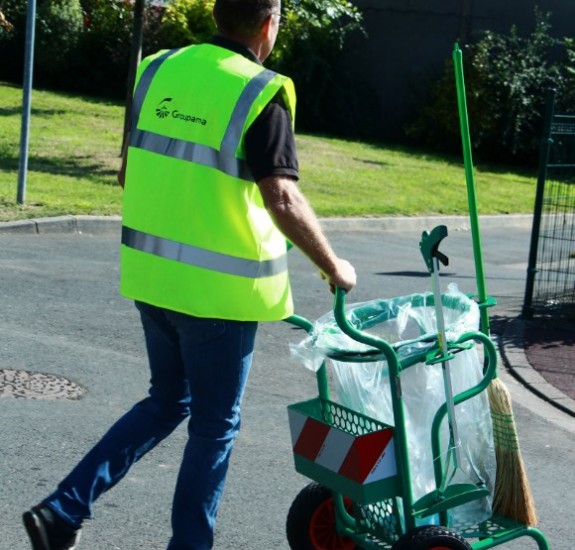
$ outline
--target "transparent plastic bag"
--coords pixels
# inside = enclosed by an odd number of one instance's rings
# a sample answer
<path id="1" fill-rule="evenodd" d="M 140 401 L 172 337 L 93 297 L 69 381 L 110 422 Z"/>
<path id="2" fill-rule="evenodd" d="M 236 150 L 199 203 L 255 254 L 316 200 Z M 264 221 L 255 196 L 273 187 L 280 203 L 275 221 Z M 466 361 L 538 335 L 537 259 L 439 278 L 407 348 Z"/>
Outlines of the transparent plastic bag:
<path id="1" fill-rule="evenodd" d="M 425 365 L 425 353 L 436 345 L 436 314 L 431 292 L 391 299 L 347 305 L 346 316 L 356 328 L 384 339 L 394 347 L 400 360 L 415 358 L 422 360 L 401 372 L 401 383 L 410 461 L 413 497 L 417 500 L 436 488 L 431 447 L 431 426 L 435 413 L 445 401 L 445 396 L 441 364 Z M 486 391 L 481 394 L 455 407 L 455 412 L 461 445 L 461 463 L 451 482 L 469 483 L 477 480 L 477 473 L 487 486 L 492 496 L 450 510 L 450 523 L 479 523 L 490 517 L 496 467 L 490 410 Z M 395 423 L 392 407 L 390 383 L 386 361 L 352 363 L 331 359 L 338 403 L 391 425 Z M 351 352 L 365 352 L 372 348 L 353 340 L 340 331 L 332 312 L 321 317 L 314 325 L 314 333 L 292 348 L 292 352 L 310 369 L 317 370 L 326 358 L 344 350 Z M 479 312 L 477 304 L 462 294 L 453 283 L 442 297 L 447 340 L 454 341 L 466 332 L 479 330 Z M 454 396 L 474 386 L 482 379 L 482 366 L 478 356 L 477 349 L 473 348 L 458 353 L 449 361 Z M 449 439 L 446 419 L 442 423 L 441 435 L 442 453 L 446 452 Z"/>
<path id="2" fill-rule="evenodd" d="M 400 360 L 416 356 L 433 348 L 436 340 L 436 322 L 432 293 L 423 293 L 383 300 L 377 300 L 346 305 L 346 316 L 350 323 L 358 329 L 383 339 L 394 346 Z M 342 350 L 349 352 L 365 352 L 371 350 L 370 346 L 356 341 L 343 333 L 337 324 L 333 312 L 329 312 L 315 321 L 313 332 L 298 344 L 290 344 L 292 355 L 296 357 L 310 370 L 317 371 L 327 356 Z M 466 332 L 478 329 L 479 315 L 477 305 L 458 290 L 456 285 L 452 284 L 442 298 L 444 306 L 443 310 L 448 341 L 453 341 Z"/>

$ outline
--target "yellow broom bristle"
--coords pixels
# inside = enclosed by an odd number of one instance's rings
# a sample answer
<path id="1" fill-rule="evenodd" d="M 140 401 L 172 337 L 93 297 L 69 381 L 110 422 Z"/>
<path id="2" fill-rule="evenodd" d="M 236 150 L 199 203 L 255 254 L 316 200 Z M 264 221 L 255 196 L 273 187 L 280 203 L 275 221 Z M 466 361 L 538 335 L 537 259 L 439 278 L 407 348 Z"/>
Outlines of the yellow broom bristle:
<path id="1" fill-rule="evenodd" d="M 520 450 L 510 394 L 504 384 L 497 378 L 490 383 L 488 391 L 493 427 L 497 467 L 495 490 L 493 509 L 494 513 L 517 521 L 528 526 L 535 526 L 537 522 L 537 516 L 530 486 Z"/>

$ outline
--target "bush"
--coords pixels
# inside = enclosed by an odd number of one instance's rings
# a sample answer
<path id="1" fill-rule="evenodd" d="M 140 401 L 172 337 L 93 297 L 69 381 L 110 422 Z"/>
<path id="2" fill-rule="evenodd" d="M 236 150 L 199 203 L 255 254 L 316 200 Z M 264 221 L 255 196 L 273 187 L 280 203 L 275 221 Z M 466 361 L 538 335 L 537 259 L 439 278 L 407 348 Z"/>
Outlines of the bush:
<path id="1" fill-rule="evenodd" d="M 270 67 L 293 78 L 298 95 L 298 129 L 308 131 L 319 131 L 337 134 L 345 127 L 346 135 L 353 134 L 359 118 L 357 112 L 363 97 L 356 81 L 341 71 L 338 61 L 346 37 L 349 32 L 361 29 L 362 14 L 348 0 L 285 0 L 283 9 L 285 21 L 270 59 Z"/>
<path id="2" fill-rule="evenodd" d="M 35 53 L 35 66 L 34 70 L 35 80 L 45 85 L 55 85 L 69 69 L 69 61 L 76 49 L 82 32 L 83 18 L 80 0 L 38 0 L 36 16 Z M 2 63 L 0 67 L 0 77 L 9 80 L 21 82 L 23 73 L 26 31 L 27 0 L 5 0 L 0 2 L 0 7 L 10 24 L 10 28 L 0 32 L 0 50 L 2 54 Z"/>
<path id="3" fill-rule="evenodd" d="M 473 146 L 482 158 L 498 161 L 531 162 L 538 157 L 532 153 L 538 149 L 547 88 L 554 88 L 558 90 L 560 101 L 565 104 L 567 96 L 574 88 L 567 85 L 569 72 L 575 70 L 573 41 L 553 38 L 550 34 L 550 14 L 543 14 L 536 9 L 534 31 L 526 38 L 519 36 L 516 27 L 512 27 L 507 36 L 487 31 L 478 42 L 464 48 L 464 65 L 468 112 Z M 460 147 L 459 121 L 456 109 L 456 99 L 453 64 L 450 59 L 446 64 L 443 76 L 431 89 L 430 100 L 421 110 L 415 122 L 409 125 L 406 130 L 408 136 L 417 143 L 456 153 Z M 558 49 L 563 50 L 565 59 L 561 61 L 554 61 Z M 575 79 L 571 72 L 571 84 Z"/>
<path id="4" fill-rule="evenodd" d="M 212 15 L 214 0 L 173 0 L 162 10 L 155 29 L 148 25 L 145 33 L 146 45 L 146 50 L 151 52 L 163 48 L 182 47 L 203 42 L 212 37 L 216 30 Z"/>
<path id="5" fill-rule="evenodd" d="M 45 0 L 37 3 L 36 39 L 37 45 L 35 52 L 35 59 L 38 75 L 52 85 L 59 81 L 62 75 L 67 74 L 70 69 L 70 61 L 80 38 L 83 27 L 83 15 L 80 0 Z"/>
<path id="6" fill-rule="evenodd" d="M 10 27 L 3 25 L 0 31 L 0 59 L 2 60 L 0 64 L 0 78 L 11 81 L 21 83 L 23 74 L 26 24 L 26 4 L 25 0 L 0 0 L 0 9 L 4 15 L 4 19 L 10 23 Z"/>
<path id="7" fill-rule="evenodd" d="M 37 39 L 35 74 L 35 85 L 122 99 L 125 97 L 132 39 L 134 5 L 133 0 L 38 0 Z M 341 127 L 341 116 L 355 122 L 357 106 L 362 102 L 357 84 L 339 70 L 337 62 L 347 32 L 361 28 L 361 13 L 347 0 L 284 0 L 283 11 L 286 22 L 280 33 L 269 66 L 294 78 L 298 93 L 298 126 L 310 130 L 335 131 Z M 206 41 L 216 32 L 212 17 L 213 0 L 170 0 L 164 3 L 145 2 L 143 56 L 161 49 L 179 47 Z M 0 28 L 0 78 L 21 83 L 26 19 L 26 0 L 0 0 L 0 8 L 15 28 L 11 31 Z"/>
<path id="8" fill-rule="evenodd" d="M 66 88 L 73 91 L 120 98 L 125 96 L 126 90 L 126 82 L 130 56 L 133 26 L 133 5 L 129 2 L 122 0 L 82 0 L 84 15 L 84 30 L 73 59 L 73 70 L 65 84 Z"/>
<path id="9" fill-rule="evenodd" d="M 563 44 L 565 49 L 564 54 L 563 64 L 565 71 L 563 85 L 558 98 L 557 111 L 571 114 L 575 114 L 575 38 L 565 38 Z"/>

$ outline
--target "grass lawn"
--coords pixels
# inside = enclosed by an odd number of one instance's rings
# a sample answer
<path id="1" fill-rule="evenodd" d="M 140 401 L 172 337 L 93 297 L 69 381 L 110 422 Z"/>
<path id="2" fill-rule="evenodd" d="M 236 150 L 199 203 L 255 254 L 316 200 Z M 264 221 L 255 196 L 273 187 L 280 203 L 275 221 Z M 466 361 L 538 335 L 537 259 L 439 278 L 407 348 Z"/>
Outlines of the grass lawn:
<path id="1" fill-rule="evenodd" d="M 22 92 L 19 87 L 0 82 L 0 221 L 67 214 L 89 214 L 108 215 L 121 213 L 121 190 L 116 181 L 123 123 L 123 107 L 118 103 L 92 98 L 34 90 L 32 96 L 32 111 L 26 196 L 24 205 L 16 205 Z M 320 216 L 410 216 L 440 214 L 467 214 L 467 197 L 462 160 L 429 154 L 419 151 L 324 137 L 298 134 L 297 141 L 300 160 L 301 187 Z M 535 171 L 521 173 L 496 167 L 476 166 L 475 171 L 479 210 L 481 214 L 532 213 L 536 182 Z"/>

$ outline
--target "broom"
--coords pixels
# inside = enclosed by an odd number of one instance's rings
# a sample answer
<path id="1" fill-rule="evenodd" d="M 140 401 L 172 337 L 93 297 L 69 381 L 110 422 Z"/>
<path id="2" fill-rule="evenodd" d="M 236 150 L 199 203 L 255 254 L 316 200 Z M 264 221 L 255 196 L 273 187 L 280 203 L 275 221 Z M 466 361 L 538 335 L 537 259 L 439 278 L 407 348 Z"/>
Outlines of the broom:
<path id="1" fill-rule="evenodd" d="M 533 498 L 520 450 L 516 426 L 509 391 L 497 376 L 489 385 L 488 391 L 493 427 L 497 467 L 493 510 L 495 514 L 515 520 L 527 526 L 536 526 L 537 520 Z M 490 337 L 489 320 L 487 309 L 488 298 L 486 293 L 479 228 L 478 212 L 473 169 L 462 60 L 462 52 L 456 43 L 453 56 L 464 161 L 477 284 L 480 309 L 480 328 L 483 333 Z"/>

